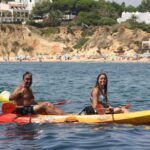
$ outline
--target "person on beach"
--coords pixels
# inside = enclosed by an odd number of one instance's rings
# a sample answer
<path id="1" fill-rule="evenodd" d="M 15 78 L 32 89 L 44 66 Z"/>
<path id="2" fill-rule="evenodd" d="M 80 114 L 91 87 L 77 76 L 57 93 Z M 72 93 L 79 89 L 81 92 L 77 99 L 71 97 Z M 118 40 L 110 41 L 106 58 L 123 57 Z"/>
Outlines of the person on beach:
<path id="1" fill-rule="evenodd" d="M 100 73 L 97 78 L 95 86 L 92 88 L 90 100 L 91 100 L 91 106 L 87 106 L 85 109 L 86 113 L 89 114 L 101 114 L 118 113 L 127 113 L 130 106 L 130 105 L 123 106 L 119 107 L 111 108 L 113 107 L 109 106 L 108 102 L 107 93 L 107 87 L 108 79 L 106 74 L 104 73 Z"/>
<path id="2" fill-rule="evenodd" d="M 9 100 L 14 101 L 17 107 L 15 111 L 16 114 L 24 115 L 31 114 L 36 114 L 53 115 L 65 115 L 66 113 L 61 110 L 57 108 L 52 104 L 47 102 L 39 103 L 36 102 L 33 95 L 31 87 L 32 83 L 32 74 L 30 72 L 26 72 L 23 74 L 23 78 L 21 82 L 10 95 Z"/>

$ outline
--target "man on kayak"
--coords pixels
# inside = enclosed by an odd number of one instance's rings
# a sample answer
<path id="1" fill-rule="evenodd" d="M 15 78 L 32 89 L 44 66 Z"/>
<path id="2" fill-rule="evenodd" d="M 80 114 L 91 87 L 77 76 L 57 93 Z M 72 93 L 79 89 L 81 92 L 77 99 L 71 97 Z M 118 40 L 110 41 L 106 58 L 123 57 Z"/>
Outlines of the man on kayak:
<path id="1" fill-rule="evenodd" d="M 23 79 L 22 81 L 15 89 L 11 94 L 9 98 L 11 100 L 15 103 L 17 107 L 15 111 L 15 113 L 22 115 L 33 114 L 37 114 L 54 115 L 65 115 L 65 112 L 55 107 L 53 104 L 49 103 L 37 103 L 34 98 L 31 87 L 32 83 L 32 74 L 29 72 L 25 72 L 23 75 Z"/>

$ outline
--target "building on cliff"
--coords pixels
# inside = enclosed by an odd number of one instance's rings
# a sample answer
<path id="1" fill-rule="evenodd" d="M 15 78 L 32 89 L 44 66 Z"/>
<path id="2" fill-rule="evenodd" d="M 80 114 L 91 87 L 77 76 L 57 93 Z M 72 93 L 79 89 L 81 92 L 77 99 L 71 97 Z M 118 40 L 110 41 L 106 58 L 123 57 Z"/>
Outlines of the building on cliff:
<path id="1" fill-rule="evenodd" d="M 0 3 L 0 23 L 4 23 L 17 22 L 22 22 L 28 19 L 29 15 L 29 11 L 26 9 L 27 7 L 28 6 L 22 3 L 12 2 L 8 2 L 7 4 L 3 3 Z"/>
<path id="2" fill-rule="evenodd" d="M 149 41 L 142 41 L 142 49 L 146 50 L 150 50 L 150 38 Z"/>
<path id="3" fill-rule="evenodd" d="M 133 18 L 134 17 L 137 22 L 141 23 L 145 22 L 143 23 L 150 24 L 150 12 L 123 12 L 121 18 L 119 18 L 117 19 L 118 23 L 124 22 L 128 20 L 129 19 Z"/>
<path id="4" fill-rule="evenodd" d="M 17 22 L 23 22 L 27 20 L 28 20 L 30 13 L 31 15 L 32 10 L 36 3 L 39 3 L 45 1 L 43 0 L 17 0 L 9 2 L 7 4 L 5 3 L 0 3 L 0 23 L 4 23 Z M 52 2 L 52 0 L 49 1 Z"/>
<path id="5" fill-rule="evenodd" d="M 15 2 L 20 3 L 21 3 L 27 6 L 26 8 L 29 12 L 30 14 L 32 11 L 32 10 L 36 3 L 39 3 L 45 1 L 43 0 L 15 0 Z M 52 0 L 49 1 L 52 2 Z"/>

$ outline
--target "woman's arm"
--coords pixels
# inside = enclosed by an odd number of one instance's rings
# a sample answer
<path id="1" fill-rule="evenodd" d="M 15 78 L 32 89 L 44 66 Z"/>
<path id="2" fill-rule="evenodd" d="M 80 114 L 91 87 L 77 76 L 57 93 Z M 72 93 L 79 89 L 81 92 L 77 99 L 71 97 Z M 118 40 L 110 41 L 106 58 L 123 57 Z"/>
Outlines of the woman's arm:
<path id="1" fill-rule="evenodd" d="M 98 95 L 99 95 L 97 87 L 96 89 L 95 87 L 92 91 L 91 95 L 92 97 L 92 106 L 95 110 L 96 109 L 96 105 L 97 106 L 99 102 L 98 101 Z"/>
<path id="2" fill-rule="evenodd" d="M 98 99 L 100 92 L 99 94 L 98 88 L 94 88 L 91 95 L 92 95 L 92 107 L 96 110 L 98 114 L 105 114 L 105 109 L 103 105 L 99 103 L 99 99 Z"/>

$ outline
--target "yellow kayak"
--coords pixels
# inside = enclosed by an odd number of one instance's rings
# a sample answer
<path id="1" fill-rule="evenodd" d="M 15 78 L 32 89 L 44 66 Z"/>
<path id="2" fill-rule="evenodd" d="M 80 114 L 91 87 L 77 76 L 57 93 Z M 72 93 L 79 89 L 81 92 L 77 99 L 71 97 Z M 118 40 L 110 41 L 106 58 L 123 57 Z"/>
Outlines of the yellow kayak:
<path id="1" fill-rule="evenodd" d="M 89 124 L 93 124 L 98 123 L 96 124 L 109 123 L 125 124 L 142 125 L 149 125 L 150 123 L 150 110 L 144 110 L 146 111 L 141 111 L 117 114 L 96 115 L 78 115 L 74 114 L 58 116 L 59 115 L 34 115 L 22 116 L 18 116 L 15 114 L 1 114 L 0 117 L 0 123 L 20 123 L 24 124 L 29 123 L 72 123 L 70 122 Z"/>
<path id="2" fill-rule="evenodd" d="M 115 114 L 97 115 L 74 115 L 56 116 L 43 115 L 32 117 L 32 122 L 37 123 L 45 122 L 52 123 L 57 123 L 72 122 L 85 123 L 89 124 L 96 123 L 109 123 L 126 124 L 132 124 L 136 125 L 143 124 L 150 124 L 150 110 L 146 110 L 148 111 L 129 112 L 130 113 L 120 114 Z"/>

